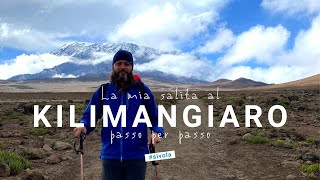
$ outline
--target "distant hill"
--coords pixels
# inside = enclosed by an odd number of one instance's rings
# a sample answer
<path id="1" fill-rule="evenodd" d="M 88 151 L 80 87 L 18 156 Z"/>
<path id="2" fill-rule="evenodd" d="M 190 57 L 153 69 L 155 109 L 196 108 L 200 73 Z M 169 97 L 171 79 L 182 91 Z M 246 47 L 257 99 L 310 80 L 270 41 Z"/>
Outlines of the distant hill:
<path id="1" fill-rule="evenodd" d="M 250 79 L 243 78 L 239 78 L 235 80 L 221 79 L 217 80 L 213 82 L 205 84 L 200 84 L 192 87 L 205 88 L 203 89 L 212 88 L 218 88 L 216 87 L 227 89 L 234 89 L 247 88 L 263 86 L 269 85 L 269 84 L 252 80 Z"/>
<path id="2" fill-rule="evenodd" d="M 258 88 L 265 89 L 284 89 L 289 88 L 287 89 L 298 88 L 309 88 L 311 87 L 316 88 L 320 90 L 320 74 L 317 74 L 309 77 L 294 81 L 285 83 L 272 85 L 268 86 L 263 86 Z"/>

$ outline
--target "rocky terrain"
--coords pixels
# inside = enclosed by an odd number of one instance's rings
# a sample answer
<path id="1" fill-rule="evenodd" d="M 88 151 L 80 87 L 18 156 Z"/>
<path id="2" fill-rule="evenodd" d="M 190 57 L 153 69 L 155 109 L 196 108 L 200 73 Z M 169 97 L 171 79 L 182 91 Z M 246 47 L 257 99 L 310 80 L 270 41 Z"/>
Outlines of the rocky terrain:
<path id="1" fill-rule="evenodd" d="M 320 178 L 319 169 L 310 169 L 319 167 L 320 147 L 320 118 L 319 114 L 320 90 L 317 86 L 305 88 L 262 90 L 219 91 L 219 99 L 208 99 L 209 92 L 216 97 L 215 91 L 189 91 L 190 96 L 193 92 L 198 99 L 185 99 L 185 97 L 171 100 L 162 97 L 175 92 L 156 92 L 155 96 L 158 104 L 162 104 L 169 109 L 171 105 L 177 105 L 177 128 L 172 128 L 165 122 L 165 131 L 169 134 L 156 149 L 158 152 L 175 150 L 177 158 L 160 161 L 159 169 L 161 178 L 170 180 L 179 179 L 235 179 L 251 180 L 260 179 L 315 179 Z M 73 150 L 74 139 L 72 130 L 69 126 L 69 105 L 76 105 L 76 120 L 79 120 L 88 100 L 92 96 L 91 92 L 81 93 L 0 93 L 0 148 L 2 152 L 12 152 L 29 160 L 24 169 L 17 173 L 7 165 L 0 163 L 0 178 L 9 180 L 18 179 L 79 179 L 80 158 Z M 101 175 L 101 163 L 99 159 L 100 148 L 99 125 L 94 132 L 85 139 L 84 170 L 84 179 L 99 179 Z M 268 119 L 268 112 L 270 107 L 277 104 L 285 107 L 288 116 L 286 124 L 280 128 L 275 128 L 270 125 Z M 34 104 L 45 105 L 52 105 L 46 116 L 53 128 L 34 128 L 33 117 L 33 108 Z M 262 113 L 260 120 L 263 127 L 257 128 L 252 121 L 252 128 L 246 128 L 244 123 L 245 119 L 245 105 L 257 105 L 261 107 Z M 192 104 L 196 105 L 201 109 L 201 113 L 189 112 L 190 122 L 192 115 L 201 115 L 201 126 L 194 128 L 187 127 L 183 122 L 182 113 L 185 107 Z M 236 128 L 230 123 L 223 128 L 219 127 L 223 114 L 227 105 L 232 105 L 240 126 Z M 57 116 L 56 108 L 59 104 L 63 105 L 63 128 L 55 128 Z M 208 105 L 213 105 L 213 112 L 214 126 L 208 128 Z M 148 162 L 147 179 L 155 179 L 153 166 Z M 275 121 L 279 122 L 281 117 L 280 111 L 275 111 L 274 116 Z M 181 89 L 182 95 L 186 91 Z"/>

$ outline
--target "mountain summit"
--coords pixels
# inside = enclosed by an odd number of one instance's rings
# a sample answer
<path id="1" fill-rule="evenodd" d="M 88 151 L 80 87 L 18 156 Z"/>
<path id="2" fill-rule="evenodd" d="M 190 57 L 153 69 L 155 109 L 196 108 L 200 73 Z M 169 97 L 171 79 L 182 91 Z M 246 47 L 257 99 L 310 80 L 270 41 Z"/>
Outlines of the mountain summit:
<path id="1" fill-rule="evenodd" d="M 45 69 L 39 73 L 33 74 L 26 74 L 14 76 L 7 80 L 18 81 L 61 78 L 74 78 L 90 80 L 90 79 L 97 80 L 104 80 L 111 71 L 112 58 L 117 51 L 121 49 L 132 52 L 135 65 L 147 63 L 162 55 L 176 55 L 181 53 L 177 51 L 161 51 L 151 48 L 129 43 L 118 43 L 120 44 L 104 43 L 100 44 L 94 43 L 79 43 L 77 42 L 64 45 L 58 49 L 51 52 L 51 54 L 58 56 L 65 56 L 69 57 L 69 61 L 61 64 L 49 69 Z M 136 70 L 134 71 L 143 77 L 164 82 L 174 83 L 191 84 L 206 83 L 206 81 L 201 80 L 191 77 L 186 77 L 178 76 L 156 70 L 140 72 Z"/>

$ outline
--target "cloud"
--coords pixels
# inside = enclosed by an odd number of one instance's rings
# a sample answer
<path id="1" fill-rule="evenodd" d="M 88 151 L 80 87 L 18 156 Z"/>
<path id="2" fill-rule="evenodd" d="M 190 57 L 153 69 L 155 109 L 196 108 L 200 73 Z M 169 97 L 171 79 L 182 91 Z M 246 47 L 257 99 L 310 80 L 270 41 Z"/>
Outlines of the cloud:
<path id="1" fill-rule="evenodd" d="M 0 10 L 0 42 L 1 46 L 9 47 L 38 53 L 46 51 L 47 52 L 72 41 L 94 41 L 103 39 L 106 33 L 112 31 L 116 25 L 120 23 L 125 18 L 129 16 L 129 14 L 108 1 L 98 0 L 89 1 L 83 0 L 77 1 L 73 0 L 61 1 L 63 0 L 49 1 L 36 0 L 28 1 L 12 0 L 1 3 Z"/>
<path id="2" fill-rule="evenodd" d="M 308 29 L 300 31 L 294 40 L 294 45 L 292 49 L 285 49 L 289 32 L 281 26 L 264 28 L 260 26 L 252 28 L 238 36 L 236 42 L 226 55 L 226 56 L 220 59 L 219 65 L 223 64 L 227 65 L 219 68 L 219 78 L 225 78 L 236 79 L 240 77 L 248 78 L 269 83 L 283 83 L 308 77 L 320 73 L 320 63 L 319 59 L 320 55 L 320 40 L 318 32 L 320 32 L 320 15 L 313 19 L 311 25 Z M 248 61 L 253 62 L 261 62 L 267 67 L 250 67 L 244 64 Z M 258 31 L 261 37 L 257 37 L 252 29 L 259 29 Z M 250 42 L 258 42 L 248 46 L 247 44 Z M 249 35 L 252 33 L 255 34 L 254 36 Z"/>
<path id="3" fill-rule="evenodd" d="M 310 74 L 309 70 L 303 67 L 299 66 L 291 66 L 287 65 L 287 66 L 283 65 L 285 66 L 272 66 L 267 68 L 257 67 L 255 68 L 247 66 L 237 66 L 229 68 L 223 73 L 218 77 L 221 78 L 225 78 L 233 80 L 243 77 L 251 79 L 257 81 L 259 81 L 267 83 L 282 83 L 300 79 L 303 77 L 314 75 L 315 74 Z M 308 74 L 307 76 L 305 75 Z"/>
<path id="4" fill-rule="evenodd" d="M 85 59 L 72 59 L 72 62 L 77 64 L 86 65 L 96 65 L 103 62 L 112 62 L 113 57 L 114 55 L 114 53 L 95 52 L 94 51 L 90 59 L 91 60 Z"/>
<path id="5" fill-rule="evenodd" d="M 184 77 L 193 77 L 201 80 L 210 81 L 214 80 L 215 75 L 214 72 L 214 64 L 213 64 L 209 61 L 201 60 L 194 56 L 190 54 L 177 54 L 179 55 L 165 54 L 167 55 L 162 55 L 156 59 L 148 63 L 140 64 L 135 65 L 135 69 L 139 71 L 160 71 L 166 73 Z"/>
<path id="6" fill-rule="evenodd" d="M 51 68 L 62 63 L 70 61 L 70 58 L 65 56 L 56 56 L 51 54 L 31 55 L 27 55 L 23 54 L 18 56 L 13 60 L 4 64 L 0 64 L 0 79 L 7 79 L 13 76 L 21 74 L 32 74 L 40 72 L 44 69 L 49 68 Z"/>
<path id="7" fill-rule="evenodd" d="M 154 5 L 137 14 L 132 16 L 119 26 L 112 32 L 108 34 L 107 39 L 113 42 L 117 42 L 122 41 L 127 42 L 131 42 L 146 46 L 155 47 L 164 50 L 169 50 L 176 49 L 181 43 L 185 43 L 189 40 L 191 40 L 193 36 L 206 31 L 209 24 L 216 21 L 218 16 L 217 12 L 206 8 L 202 8 L 202 11 L 188 11 L 189 9 L 184 7 L 191 4 L 173 3 L 168 3 L 168 2 L 163 5 Z M 198 5 L 202 7 L 202 3 Z"/>
<path id="8" fill-rule="evenodd" d="M 51 51 L 51 50 L 60 46 L 65 43 L 69 42 L 64 40 L 59 40 L 59 38 L 62 38 L 67 35 L 64 35 L 56 33 L 46 33 L 38 31 L 33 29 L 25 28 L 20 28 L 15 26 L 11 24 L 4 23 L 0 23 L 0 43 L 2 47 L 8 47 L 33 52 L 37 51 L 38 52 Z"/>
<path id="9" fill-rule="evenodd" d="M 217 33 L 214 36 L 214 37 L 206 42 L 205 45 L 197 49 L 196 52 L 206 54 L 215 53 L 219 53 L 221 52 L 232 45 L 234 43 L 235 39 L 235 37 L 232 31 L 228 29 L 219 29 Z"/>
<path id="10" fill-rule="evenodd" d="M 294 47 L 286 53 L 281 56 L 277 57 L 277 60 L 278 64 L 292 64 L 302 66 L 309 66 L 311 71 L 318 70 L 316 71 L 320 72 L 320 60 L 319 62 L 320 56 L 320 38 L 319 34 L 320 30 L 320 15 L 313 19 L 313 20 L 309 29 L 305 30 L 301 30 L 295 38 Z"/>
<path id="11" fill-rule="evenodd" d="M 283 13 L 289 15 L 301 15 L 301 14 L 309 16 L 310 15 L 315 15 L 319 13 L 320 13 L 320 4 L 319 0 L 263 0 L 261 4 L 261 6 L 267 10 L 271 11 L 273 13 Z"/>
<path id="12" fill-rule="evenodd" d="M 247 62 L 251 60 L 255 60 L 256 62 L 263 63 L 270 65 L 274 63 L 273 57 L 283 52 L 285 46 L 290 35 L 290 32 L 283 27 L 284 26 L 279 25 L 275 27 L 265 27 L 261 25 L 257 25 L 242 33 L 238 36 L 236 38 L 234 45 L 227 51 L 225 55 L 221 58 L 220 63 L 221 66 L 231 66 L 233 65 Z"/>
<path id="13" fill-rule="evenodd" d="M 0 28 L 1 24 L 11 31 L 19 32 L 19 35 L 9 33 L 9 37 L 2 36 L 2 40 L 0 44 L 24 50 L 51 50 L 70 41 L 80 41 L 95 42 L 99 41 L 128 42 L 128 41 L 143 45 L 147 45 L 156 48 L 162 48 L 167 47 L 176 49 L 181 40 L 185 40 L 196 34 L 205 30 L 208 23 L 214 22 L 220 9 L 226 5 L 229 1 L 217 0 L 205 0 L 200 2 L 196 2 L 189 0 L 183 1 L 181 0 L 169 1 L 165 3 L 161 2 L 147 1 L 139 0 L 134 2 L 129 0 L 120 1 L 114 0 L 109 1 L 101 0 L 95 0 L 91 1 L 83 0 L 65 0 L 50 1 L 36 0 L 28 1 L 12 0 L 1 3 L 0 10 Z"/>

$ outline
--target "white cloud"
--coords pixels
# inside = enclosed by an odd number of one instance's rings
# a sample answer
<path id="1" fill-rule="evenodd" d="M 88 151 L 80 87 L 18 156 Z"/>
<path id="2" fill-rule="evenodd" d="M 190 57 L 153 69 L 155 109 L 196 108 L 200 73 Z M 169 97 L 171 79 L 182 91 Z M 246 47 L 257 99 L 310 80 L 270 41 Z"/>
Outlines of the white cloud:
<path id="1" fill-rule="evenodd" d="M 69 57 L 61 56 L 56 56 L 51 54 L 31 55 L 23 55 L 25 54 L 17 56 L 17 58 L 13 60 L 4 64 L 0 64 L 0 79 L 7 79 L 13 76 L 21 74 L 31 74 L 40 72 L 44 69 L 47 68 L 51 68 L 62 63 L 70 61 Z"/>
<path id="2" fill-rule="evenodd" d="M 189 77 L 193 77 L 201 80 L 205 80 L 210 81 L 214 80 L 215 75 L 214 72 L 214 66 L 211 62 L 203 60 L 198 59 L 194 56 L 190 54 L 180 54 L 176 55 L 162 55 L 156 59 L 148 63 L 140 64 L 135 65 L 135 69 L 139 71 L 160 71 L 166 73 L 172 74 L 178 76 Z"/>
<path id="3" fill-rule="evenodd" d="M 206 42 L 205 45 L 197 49 L 196 52 L 207 54 L 212 53 L 217 53 L 221 52 L 225 49 L 229 47 L 234 43 L 235 39 L 235 37 L 232 31 L 228 29 L 219 29 L 219 30 L 214 36 L 214 37 Z"/>
<path id="4" fill-rule="evenodd" d="M 216 19 L 217 15 L 216 12 L 211 11 L 193 12 L 188 12 L 179 4 L 166 3 L 163 5 L 157 5 L 153 6 L 138 14 L 128 19 L 122 24 L 113 32 L 109 33 L 107 39 L 113 42 L 123 41 L 127 42 L 131 42 L 139 44 L 146 46 L 155 47 L 165 50 L 169 50 L 176 49 L 178 44 L 182 42 L 185 42 L 195 35 L 206 30 L 209 23 L 213 23 Z"/>
<path id="5" fill-rule="evenodd" d="M 85 65 L 96 65 L 103 62 L 111 62 L 113 58 L 114 54 L 115 53 L 109 53 L 97 52 L 93 52 L 92 56 L 93 57 L 89 59 L 91 60 L 83 59 L 85 60 L 79 59 L 73 59 L 73 63 Z"/>
<path id="6" fill-rule="evenodd" d="M 273 13 L 284 13 L 290 15 L 302 15 L 300 14 L 309 15 L 315 15 L 319 13 L 320 13 L 320 4 L 319 0 L 263 0 L 261 4 L 262 7 L 272 12 Z"/>
<path id="7" fill-rule="evenodd" d="M 314 75 L 314 73 L 310 73 L 309 70 L 303 67 L 297 66 L 274 66 L 266 68 L 264 68 L 258 67 L 254 68 L 247 66 L 235 66 L 237 67 L 232 67 L 227 69 L 224 73 L 219 76 L 219 78 L 225 78 L 233 80 L 237 79 L 241 77 L 248 78 L 257 81 L 259 81 L 267 83 L 282 83 L 300 79 L 303 77 L 307 77 L 313 75 Z"/>
<path id="8" fill-rule="evenodd" d="M 1 3 L 0 10 L 0 24 L 6 24 L 13 31 L 19 32 L 19 35 L 9 34 L 10 38 L 6 36 L 4 41 L 0 41 L 2 45 L 25 50 L 42 50 L 51 49 L 63 45 L 65 40 L 82 41 L 89 41 L 94 42 L 98 40 L 114 41 L 119 42 L 133 42 L 144 45 L 148 45 L 154 48 L 177 48 L 177 44 L 182 43 L 178 40 L 188 40 L 193 35 L 205 30 L 207 24 L 214 21 L 220 9 L 226 5 L 229 1 L 219 0 L 206 0 L 197 2 L 190 0 L 183 1 L 179 0 L 163 2 L 147 1 L 140 0 L 136 1 L 125 0 L 121 1 L 113 0 L 109 1 L 101 0 L 95 0 L 91 1 L 83 0 L 78 1 L 74 0 L 60 0 L 54 1 L 32 0 L 28 1 L 12 0 Z M 43 42 L 41 47 L 41 41 Z"/>
<path id="9" fill-rule="evenodd" d="M 53 49 L 58 47 L 65 43 L 69 42 L 67 41 L 60 40 L 57 38 L 62 38 L 67 35 L 50 33 L 46 33 L 38 31 L 33 29 L 25 28 L 25 29 L 17 27 L 11 24 L 4 23 L 0 23 L 0 43 L 2 47 L 7 47 L 25 50 L 28 51 L 35 51 L 39 52 L 50 51 Z"/>
<path id="10" fill-rule="evenodd" d="M 289 37 L 290 33 L 283 26 L 279 25 L 275 27 L 266 27 L 259 25 L 257 25 L 242 33 L 237 37 L 234 44 L 227 52 L 224 57 L 221 58 L 220 63 L 221 66 L 229 66 L 242 63 L 247 62 L 253 59 L 261 63 L 265 63 L 268 65 L 275 63 L 273 57 L 277 55 L 282 53 Z"/>
<path id="11" fill-rule="evenodd" d="M 269 83 L 283 83 L 308 77 L 320 73 L 320 63 L 319 59 L 320 55 L 320 38 L 319 34 L 320 30 L 320 14 L 318 17 L 314 18 L 309 29 L 305 30 L 301 30 L 295 38 L 293 49 L 284 49 L 287 42 L 288 34 L 287 30 L 279 26 L 275 28 L 260 28 L 260 31 L 265 33 L 257 33 L 263 37 L 251 36 L 252 30 L 258 28 L 256 27 L 251 29 L 243 33 L 237 37 L 237 41 L 227 54 L 226 56 L 222 58 L 219 64 L 227 64 L 227 66 L 222 66 L 219 70 L 219 78 L 225 78 L 236 79 L 240 77 L 248 78 Z M 251 62 L 264 62 L 262 63 L 268 67 L 250 67 L 243 64 L 250 59 Z M 257 42 L 250 46 L 246 45 L 252 41 Z M 234 49 L 242 49 L 242 51 L 236 50 Z M 269 33 L 265 32 L 269 29 Z"/>
<path id="12" fill-rule="evenodd" d="M 320 58 L 320 36 L 317 35 L 320 30 L 320 15 L 313 20 L 309 29 L 303 30 L 295 37 L 294 45 L 292 49 L 286 49 L 290 33 L 284 26 L 280 25 L 273 27 L 266 27 L 259 25 L 252 27 L 235 37 L 230 30 L 225 31 L 221 30 L 218 34 L 229 34 L 226 36 L 233 37 L 234 42 L 230 43 L 231 47 L 227 49 L 226 54 L 219 59 L 216 66 L 210 62 L 204 60 L 200 60 L 196 57 L 190 54 L 164 55 L 147 64 L 137 65 L 137 70 L 142 71 L 153 70 L 157 70 L 179 76 L 190 77 L 195 77 L 202 80 L 213 81 L 219 78 L 237 79 L 243 77 L 268 83 L 282 83 L 304 78 L 319 73 L 320 65 L 319 56 Z M 218 35 L 213 38 L 218 45 Z M 257 66 L 248 66 L 248 61 L 250 64 L 257 63 Z M 213 50 L 222 49 L 223 45 Z M 259 65 L 264 65 L 260 68 Z"/>
<path id="13" fill-rule="evenodd" d="M 310 69 L 310 71 L 318 70 L 316 71 L 320 72 L 320 38 L 319 34 L 320 30 L 320 14 L 318 17 L 314 18 L 309 29 L 305 30 L 301 30 L 297 36 L 296 36 L 293 49 L 289 51 L 281 56 L 277 57 L 277 60 L 278 64 L 286 64 L 304 66 L 308 66 Z"/>

